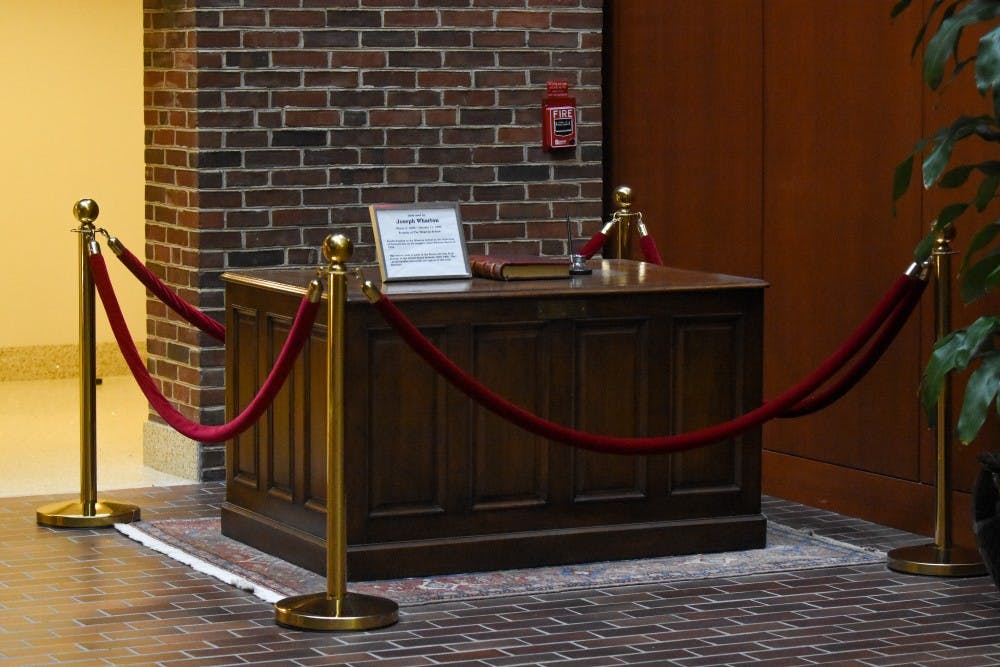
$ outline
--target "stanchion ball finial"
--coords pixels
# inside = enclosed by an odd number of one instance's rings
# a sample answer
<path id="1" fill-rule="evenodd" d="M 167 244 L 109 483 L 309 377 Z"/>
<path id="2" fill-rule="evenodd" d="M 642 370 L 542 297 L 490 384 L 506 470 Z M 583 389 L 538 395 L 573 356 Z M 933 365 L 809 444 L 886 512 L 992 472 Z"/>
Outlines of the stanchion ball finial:
<path id="1" fill-rule="evenodd" d="M 632 191 L 629 185 L 620 185 L 615 189 L 614 194 L 616 206 L 621 209 L 629 209 L 632 203 Z"/>
<path id="2" fill-rule="evenodd" d="M 97 218 L 99 214 L 99 207 L 96 201 L 86 198 L 76 202 L 73 208 L 74 215 L 79 222 L 85 225 L 93 223 Z"/>
<path id="3" fill-rule="evenodd" d="M 349 260 L 353 253 L 353 243 L 349 238 L 341 234 L 327 236 L 324 240 L 323 245 L 323 256 L 329 262 L 337 264 L 344 264 Z"/>
<path id="4" fill-rule="evenodd" d="M 948 244 L 956 238 L 956 230 L 954 225 L 949 223 L 942 228 L 938 233 L 936 237 L 936 242 L 940 245 Z"/>

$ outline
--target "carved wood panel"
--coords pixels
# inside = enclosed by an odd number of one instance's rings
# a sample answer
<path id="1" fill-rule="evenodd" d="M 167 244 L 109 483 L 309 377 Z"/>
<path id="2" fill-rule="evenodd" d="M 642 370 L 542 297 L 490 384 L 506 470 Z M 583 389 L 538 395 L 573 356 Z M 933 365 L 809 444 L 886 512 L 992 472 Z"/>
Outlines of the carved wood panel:
<path id="1" fill-rule="evenodd" d="M 579 321 L 574 326 L 575 359 L 578 372 L 574 389 L 577 427 L 586 432 L 622 436 L 647 436 L 648 395 L 647 382 L 650 372 L 661 372 L 654 359 L 649 356 L 649 318 L 629 318 L 620 320 Z M 581 451 L 574 451 L 574 503 L 600 500 L 644 498 L 647 490 L 646 458 Z"/>
<path id="2" fill-rule="evenodd" d="M 487 511 L 544 505 L 548 502 L 549 450 L 548 442 L 521 429 L 475 403 L 471 408 L 472 414 L 469 433 L 472 480 L 472 509 L 478 511 Z M 548 400 L 551 391 L 559 391 L 560 387 L 552 387 L 550 374 L 542 371 L 550 366 L 549 341 L 541 321 L 492 325 L 476 325 L 472 327 L 473 375 L 482 383 L 508 400 L 543 417 L 549 415 Z"/>
<path id="3" fill-rule="evenodd" d="M 433 370 L 411 352 L 408 346 L 390 331 L 377 331 L 369 334 L 367 354 L 369 362 L 366 381 L 368 400 L 367 432 L 368 458 L 366 474 L 369 490 L 368 511 L 371 518 L 434 515 L 443 512 L 448 483 L 446 477 L 447 424 L 449 417 L 445 403 L 444 389 Z M 423 333 L 440 347 L 445 338 L 440 331 L 426 329 Z"/>
<path id="4" fill-rule="evenodd" d="M 756 544 L 763 539 L 763 521 L 759 514 L 759 433 L 729 444 L 708 457 L 683 459 L 681 478 L 671 478 L 671 455 L 633 456 L 591 453 L 538 437 L 497 416 L 456 390 L 411 350 L 366 303 L 355 300 L 347 308 L 344 417 L 346 506 L 350 568 L 364 577 L 605 558 L 620 555 Z M 687 294 L 652 294 L 580 293 L 550 287 L 541 298 L 506 298 L 489 290 L 488 296 L 458 302 L 434 297 L 404 301 L 405 313 L 446 356 L 494 392 L 543 419 L 590 432 L 627 436 L 663 434 L 673 419 L 686 426 L 731 413 L 759 395 L 761 283 L 751 280 L 745 287 Z M 223 524 L 225 533 L 314 569 L 321 563 L 326 514 L 326 333 L 319 324 L 266 418 L 234 442 Z M 227 286 L 232 351 L 227 356 L 231 411 L 247 402 L 283 343 L 299 298 L 246 285 Z M 668 286 L 693 277 L 647 267 L 640 273 L 655 275 Z M 702 492 L 693 500 L 667 493 L 679 481 Z M 609 278 L 629 274 L 633 264 L 607 270 Z M 745 281 L 695 276 L 711 285 Z M 629 539 L 604 539 L 609 530 L 628 532 Z M 677 543 L 661 537 L 678 531 L 689 537 Z M 731 529 L 718 532 L 706 527 L 721 521 Z M 681 393 L 686 397 L 678 410 L 670 406 Z M 706 390 L 703 381 L 725 385 Z"/>
<path id="5" fill-rule="evenodd" d="M 725 422 L 741 414 L 745 403 L 743 392 L 744 342 L 742 317 L 737 314 L 720 316 L 681 317 L 675 318 L 673 335 L 674 399 L 672 406 L 673 420 L 676 432 L 686 432 Z M 709 446 L 678 453 L 672 458 L 671 493 L 676 494 L 738 488 L 740 478 L 740 437 Z"/>

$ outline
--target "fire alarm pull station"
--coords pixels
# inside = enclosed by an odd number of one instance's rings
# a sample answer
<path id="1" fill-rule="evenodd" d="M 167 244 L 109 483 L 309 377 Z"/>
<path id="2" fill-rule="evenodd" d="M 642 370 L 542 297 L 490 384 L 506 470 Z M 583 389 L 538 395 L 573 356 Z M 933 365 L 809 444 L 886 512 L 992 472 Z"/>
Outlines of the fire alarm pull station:
<path id="1" fill-rule="evenodd" d="M 550 81 L 546 83 L 546 96 L 542 101 L 543 150 L 548 151 L 555 149 L 574 148 L 577 144 L 576 103 L 575 98 L 568 96 L 568 82 Z"/>

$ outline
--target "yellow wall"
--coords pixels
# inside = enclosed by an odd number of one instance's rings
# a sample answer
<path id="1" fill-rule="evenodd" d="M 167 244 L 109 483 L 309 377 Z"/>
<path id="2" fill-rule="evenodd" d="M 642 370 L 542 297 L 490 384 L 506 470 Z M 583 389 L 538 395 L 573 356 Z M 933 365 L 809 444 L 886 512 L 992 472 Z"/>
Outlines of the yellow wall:
<path id="1" fill-rule="evenodd" d="M 83 197 L 95 198 L 102 211 L 96 223 L 114 233 L 139 257 L 144 256 L 144 185 L 142 91 L 142 0 L 0 0 L 0 67 L 3 102 L 0 106 L 0 126 L 3 130 L 0 182 L 3 240 L 0 267 L 0 303 L 3 309 L 0 350 L 30 346 L 74 344 L 78 339 L 78 237 L 69 231 L 77 223 L 71 212 L 74 202 Z M 121 268 L 112 253 L 102 248 L 134 339 L 145 340 L 145 291 Z M 98 342 L 113 341 L 102 307 L 97 303 Z"/>

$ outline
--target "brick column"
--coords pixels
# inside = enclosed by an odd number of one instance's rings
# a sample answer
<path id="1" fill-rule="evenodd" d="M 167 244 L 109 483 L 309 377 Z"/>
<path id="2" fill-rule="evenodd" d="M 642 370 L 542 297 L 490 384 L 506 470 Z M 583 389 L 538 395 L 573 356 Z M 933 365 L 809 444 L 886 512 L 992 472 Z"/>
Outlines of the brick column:
<path id="1" fill-rule="evenodd" d="M 355 241 L 355 262 L 374 263 L 376 255 L 366 207 L 373 203 L 460 202 L 470 252 L 497 251 L 500 245 L 548 254 L 565 254 L 565 216 L 577 221 L 576 235 L 587 238 L 600 226 L 602 188 L 601 63 L 602 0 L 145 0 L 145 92 L 147 187 L 147 263 L 190 302 L 220 318 L 224 308 L 220 273 L 248 267 L 314 266 L 323 237 L 337 230 Z M 148 302 L 148 365 L 166 394 L 187 417 L 212 424 L 224 421 L 224 350 L 152 301 Z M 184 441 L 153 415 L 147 425 L 147 461 L 157 467 L 204 479 L 224 477 L 222 449 Z M 540 149 L 540 103 L 547 80 L 567 81 L 578 103 L 580 146 L 570 152 L 546 153 Z M 169 461 L 180 457 L 183 471 Z"/>

